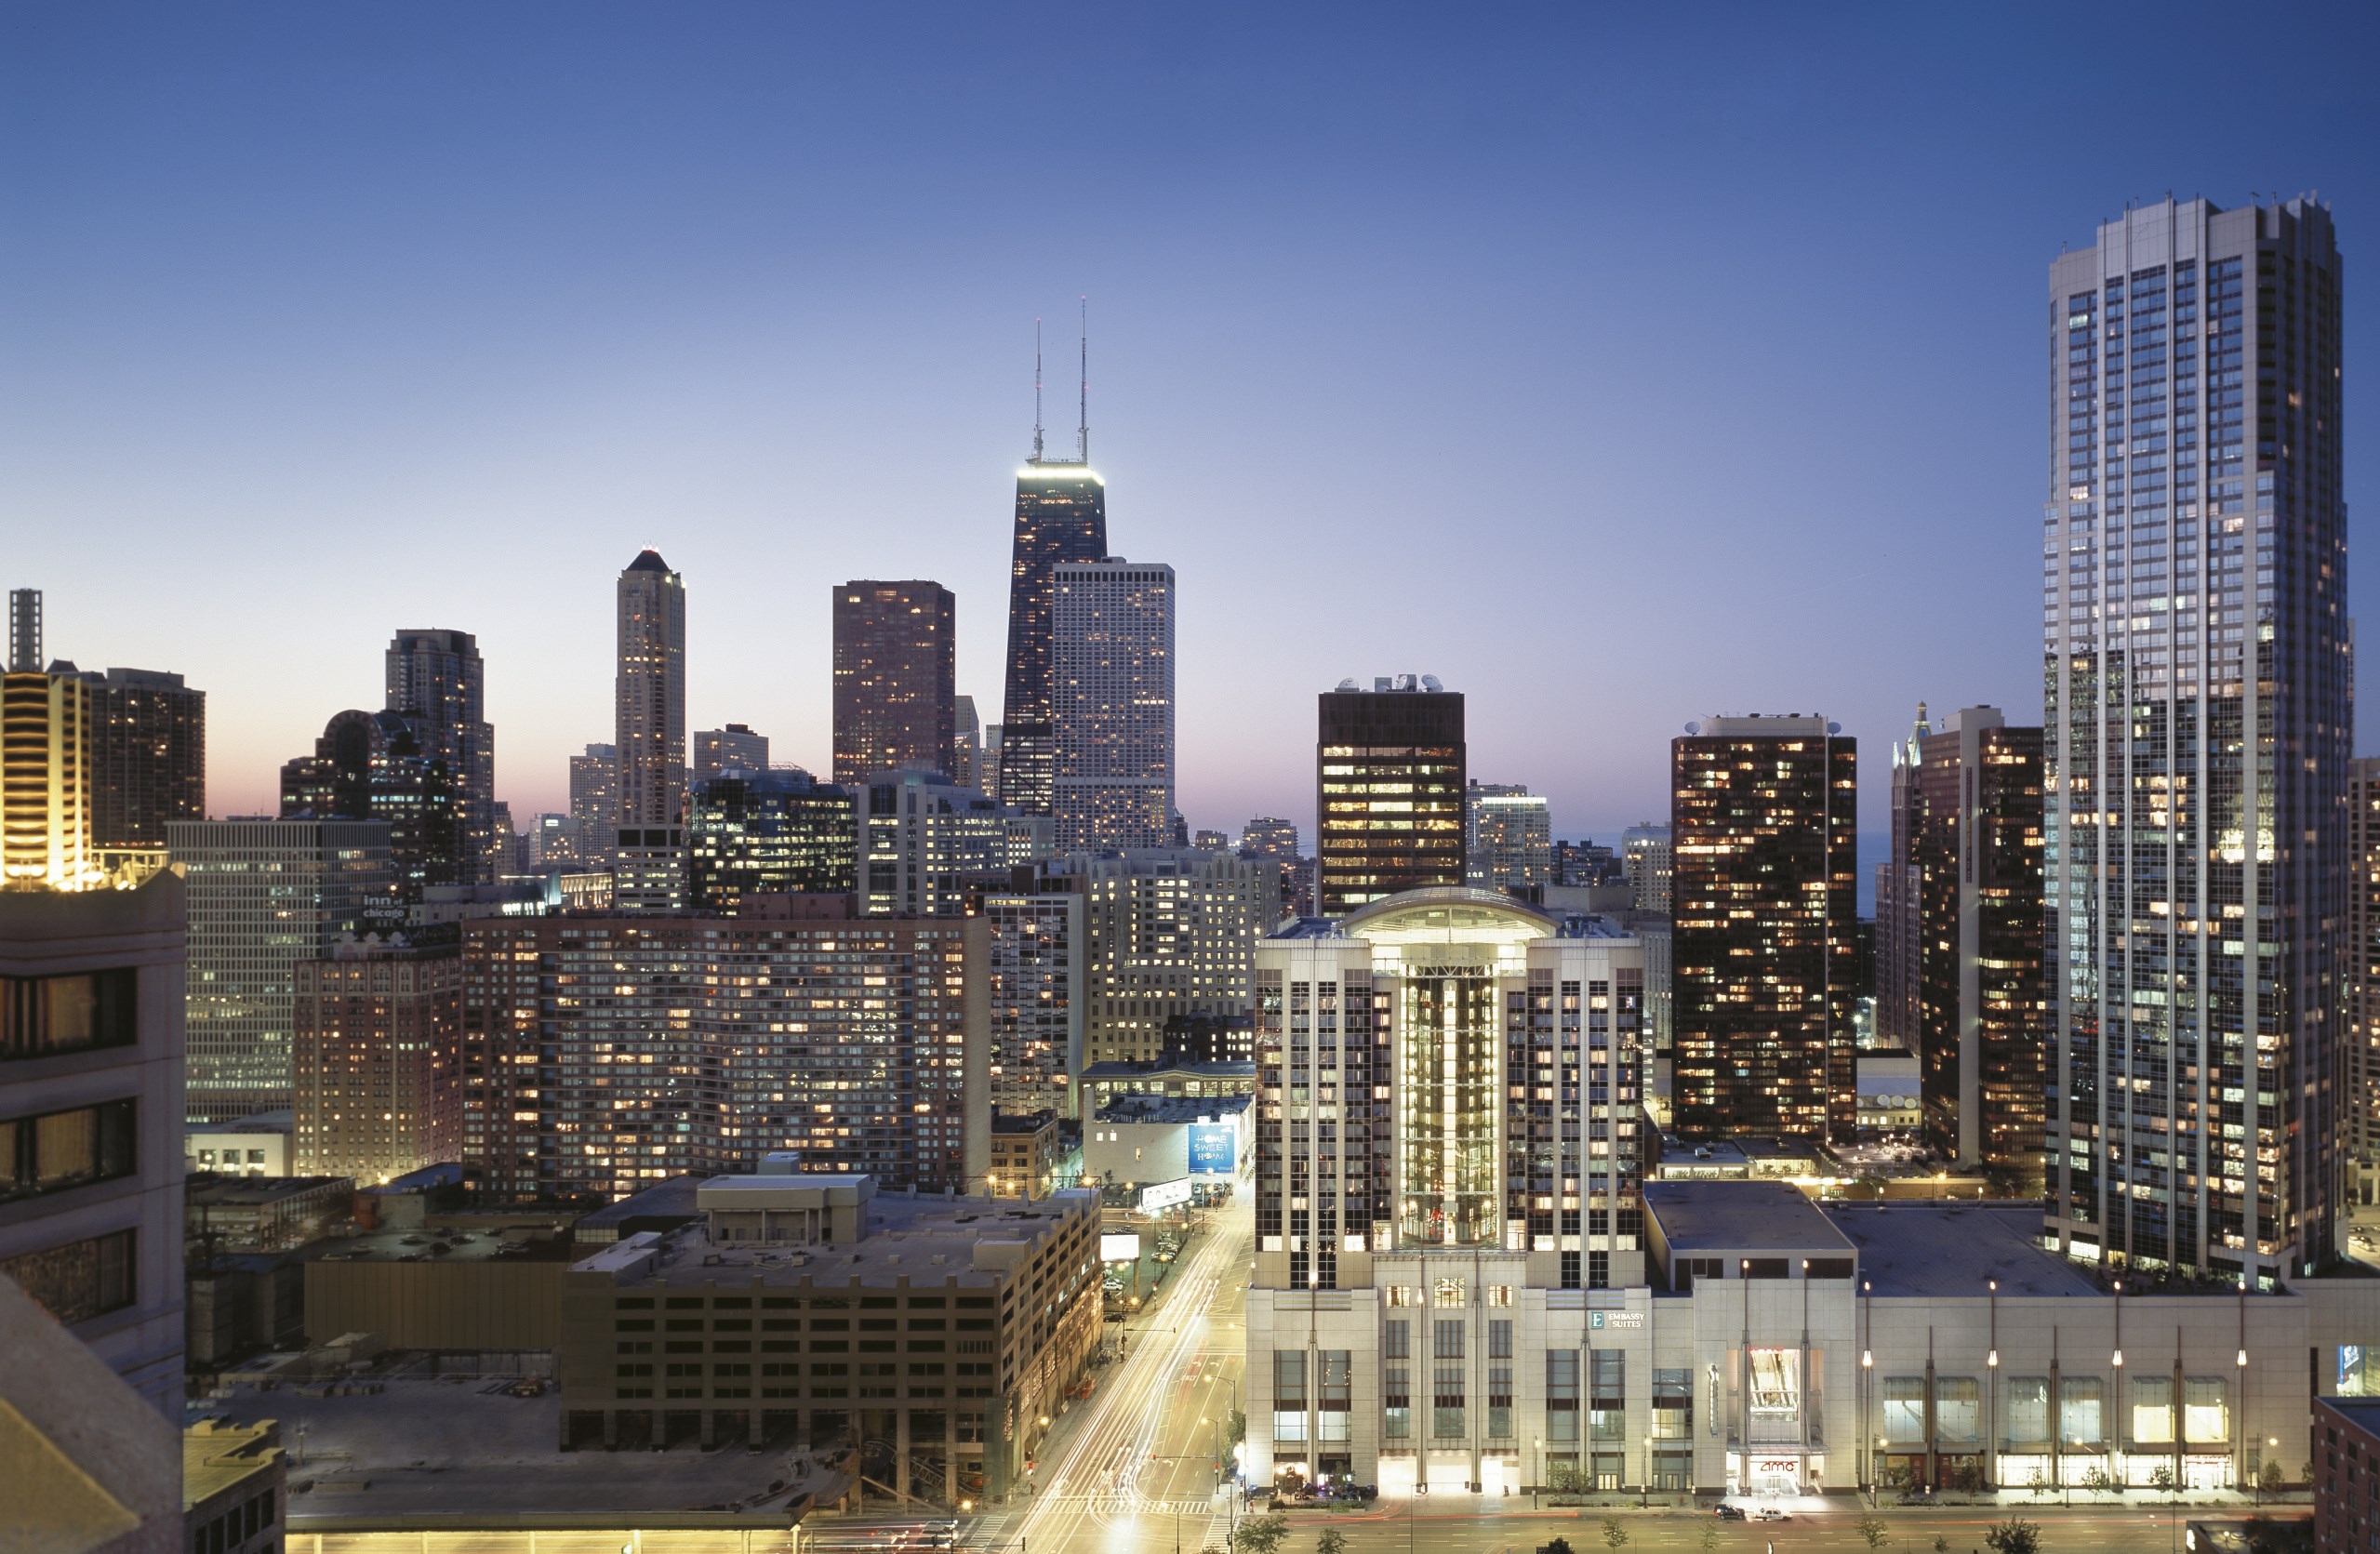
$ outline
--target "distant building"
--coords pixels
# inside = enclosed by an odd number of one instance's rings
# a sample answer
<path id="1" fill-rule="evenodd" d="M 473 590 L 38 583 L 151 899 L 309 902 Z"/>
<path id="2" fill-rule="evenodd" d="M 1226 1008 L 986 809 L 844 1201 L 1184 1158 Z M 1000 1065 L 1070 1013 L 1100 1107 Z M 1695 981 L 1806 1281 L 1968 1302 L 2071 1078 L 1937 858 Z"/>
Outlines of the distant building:
<path id="1" fill-rule="evenodd" d="M 206 818 L 206 692 L 189 688 L 179 674 L 118 668 L 82 676 L 89 687 L 92 737 L 92 825 L 94 844 L 103 866 L 113 867 L 129 855 L 163 854 L 166 826 L 168 821 Z"/>
<path id="2" fill-rule="evenodd" d="M 1201 1065 L 1254 1063 L 1256 1048 L 1253 1013 L 1186 1014 L 1168 1016 L 1162 1037 L 1160 1063 Z"/>
<path id="3" fill-rule="evenodd" d="M 1038 452 L 1018 474 L 1016 494 L 1005 684 L 996 794 L 1001 803 L 1030 815 L 1051 815 L 1057 754 L 1055 701 L 1055 569 L 1062 563 L 1097 563 L 1108 555 L 1104 483 L 1084 461 L 1043 460 Z"/>
<path id="4" fill-rule="evenodd" d="M 1079 1115 L 1073 1081 L 1084 1066 L 1087 966 L 1085 894 L 1058 880 L 1048 887 L 986 894 L 980 912 L 988 926 L 988 985 L 991 1102 L 998 1111 L 1017 1115 L 1043 1113 L 1073 1119 Z"/>
<path id="5" fill-rule="evenodd" d="M 0 1151 L 0 1282 L 12 1281 L 93 1350 L 153 1407 L 178 1425 L 183 1415 L 182 1210 L 184 881 L 160 872 L 134 889 L 66 892 L 22 888 L 0 891 L 0 1135 L 13 1147 Z M 8 1335 L 0 1350 L 33 1342 L 33 1335 L 0 1321 Z"/>
<path id="6" fill-rule="evenodd" d="M 43 667 L 42 597 L 35 589 L 12 591 L 7 668 L 0 673 L 0 886 L 65 891 L 85 889 L 99 882 L 101 870 L 93 837 L 91 801 L 93 750 L 90 688 L 69 663 Z"/>
<path id="7" fill-rule="evenodd" d="M 333 1227 L 352 1218 L 354 1183 L 347 1177 L 322 1175 L 267 1177 L 218 1175 L 194 1174 L 186 1182 L 184 1200 L 184 1240 L 209 1257 L 218 1252 L 278 1252 L 293 1250 L 327 1234 Z"/>
<path id="8" fill-rule="evenodd" d="M 1058 1187 L 1057 1172 L 1064 1154 L 1057 1115 L 1049 1112 L 1016 1114 L 995 1111 L 991 1117 L 991 1162 L 986 1187 L 991 1197 L 1046 1198 Z"/>
<path id="9" fill-rule="evenodd" d="M 1668 913 L 1672 910 L 1673 848 L 1671 826 L 1664 823 L 1642 822 L 1623 831 L 1621 851 L 1624 880 L 1634 889 L 1636 909 L 1640 910 Z"/>
<path id="10" fill-rule="evenodd" d="M 286 1461 L 274 1421 L 245 1426 L 207 1417 L 186 1427 L 181 1458 L 186 1547 L 212 1554 L 275 1554 L 285 1547 L 286 1511 Z"/>
<path id="11" fill-rule="evenodd" d="M 1174 845 L 1175 842 L 1176 724 L 1175 660 L 1176 575 L 1169 565 L 1114 559 L 1059 563 L 1052 568 L 1052 691 L 1056 748 L 1052 807 L 1060 852 Z"/>
<path id="12" fill-rule="evenodd" d="M 850 918 L 848 901 L 786 896 L 771 913 L 748 898 L 738 918 L 613 915 L 485 919 L 464 925 L 464 1160 L 470 1183 L 502 1199 L 605 1202 L 685 1172 L 749 1170 L 776 1151 L 816 1168 L 873 1174 L 888 1188 L 965 1189 L 988 1169 L 987 927 L 980 918 Z"/>
<path id="13" fill-rule="evenodd" d="M 1378 677 L 1372 691 L 1358 690 L 1351 679 L 1319 697 L 1317 908 L 1323 916 L 1339 917 L 1372 900 L 1412 889 L 1464 883 L 1466 758 L 1463 696 L 1444 691 L 1433 675 Z"/>
<path id="14" fill-rule="evenodd" d="M 589 869 L 609 872 L 616 849 L 619 810 L 618 751 L 616 745 L 590 743 L 582 755 L 569 758 L 570 817 L 577 824 L 578 856 L 574 861 Z"/>
<path id="15" fill-rule="evenodd" d="M 2019 1191 L 2038 1190 L 2049 1074 L 2041 1037 L 2046 1022 L 2041 913 L 2043 881 L 2041 729 L 2008 726 L 1997 708 L 1971 707 L 1952 713 L 1920 741 L 1920 800 L 1914 857 L 1920 886 L 1921 1055 L 1928 1144 L 1959 1166 L 1987 1165 L 2014 1175 Z"/>
<path id="16" fill-rule="evenodd" d="M 238 1176 L 285 1176 L 292 1175 L 294 1111 L 282 1109 L 221 1122 L 191 1124 L 183 1136 L 184 1161 L 187 1171 Z"/>
<path id="17" fill-rule="evenodd" d="M 942 773 L 946 777 L 956 737 L 955 602 L 951 591 L 931 580 L 856 580 L 836 586 L 832 595 L 833 651 L 832 679 L 833 776 L 837 783 L 855 784 L 884 772 L 905 770 Z"/>
<path id="18" fill-rule="evenodd" d="M 341 936 L 392 929 L 402 924 L 386 820 L 236 819 L 176 822 L 168 830 L 169 856 L 185 870 L 188 889 L 187 1109 L 191 1122 L 222 1121 L 292 1106 L 293 1000 L 296 964 L 328 956 Z"/>
<path id="19" fill-rule="evenodd" d="M 457 883 L 491 882 L 512 866 L 496 827 L 494 734 L 485 716 L 484 665 L 472 633 L 444 630 L 399 630 L 386 653 L 386 708 L 405 717 L 426 761 L 443 764 L 453 783 L 460 833 Z"/>
<path id="20" fill-rule="evenodd" d="M 379 819 L 388 823 L 390 855 L 399 897 L 408 910 L 416 909 L 429 888 L 477 882 L 463 807 L 465 798 L 446 761 L 426 754 L 410 720 L 399 712 L 348 710 L 330 718 L 312 754 L 284 763 L 280 777 L 282 818 L 290 820 Z"/>
<path id="21" fill-rule="evenodd" d="M 943 915 L 964 913 L 970 894 L 979 894 L 986 880 L 1005 875 L 1012 849 L 1008 816 L 982 792 L 952 787 L 933 772 L 887 773 L 854 790 L 860 802 L 860 886 L 869 914 Z M 1030 836 L 1018 844 L 1030 847 Z"/>
<path id="22" fill-rule="evenodd" d="M 736 769 L 697 783 L 687 822 L 691 904 L 699 910 L 734 914 L 745 896 L 795 893 L 848 894 L 857 887 L 857 827 L 854 793 L 845 788 L 818 784 L 805 772 Z"/>
<path id="23" fill-rule="evenodd" d="M 576 871 L 588 866 L 589 851 L 581 823 L 576 816 L 564 813 L 544 813 L 536 817 L 527 837 L 533 871 L 550 873 Z"/>
<path id="24" fill-rule="evenodd" d="M 685 907 L 687 888 L 684 824 L 685 757 L 685 589 L 682 578 L 654 551 L 646 549 L 620 573 L 617 587 L 616 742 L 618 766 L 618 813 L 613 906 L 619 910 L 672 910 Z"/>
<path id="25" fill-rule="evenodd" d="M 1314 885 L 1315 880 L 1314 859 L 1299 857 L 1297 827 L 1291 820 L 1268 817 L 1252 818 L 1243 827 L 1237 852 L 1243 858 L 1261 859 L 1275 870 L 1276 889 L 1282 913 L 1308 917 L 1315 913 Z"/>
<path id="26" fill-rule="evenodd" d="M 1917 720 L 1908 738 L 1892 743 L 1889 799 L 1890 854 L 1877 865 L 1874 877 L 1875 922 L 1875 1037 L 1881 1043 L 1916 1053 L 1921 1041 L 1923 998 L 1921 985 L 1922 896 L 1918 850 L 1923 806 L 1919 777 L 1922 760 L 1922 742 L 1933 731 L 1925 703 L 1919 704 Z"/>
<path id="27" fill-rule="evenodd" d="M 989 794 L 996 791 L 996 786 L 982 770 L 981 762 L 984 733 L 973 697 L 961 695 L 954 697 L 954 732 L 951 756 L 945 771 L 956 786 L 975 788 Z"/>
<path id="28" fill-rule="evenodd" d="M 1672 743 L 1673 840 L 1673 1126 L 1687 1136 L 1813 1135 L 1824 1139 L 1849 1136 L 1855 1128 L 1854 1006 L 1856 996 L 1856 742 L 1818 716 L 1709 718 Z"/>
<path id="29" fill-rule="evenodd" d="M 328 958 L 299 962 L 294 969 L 294 1094 L 297 1170 L 301 1174 L 346 1176 L 368 1187 L 460 1158 L 462 1090 L 460 1016 L 462 966 L 457 943 L 415 947 L 341 943 Z"/>
<path id="30" fill-rule="evenodd" d="M 2380 1185 L 2380 759 L 2360 758 L 2350 764 L 2347 824 L 2350 875 L 2340 969 L 2346 994 L 2346 1035 L 2339 1146 L 2351 1172 L 2347 1187 L 2357 1203 L 2373 1204 Z"/>
<path id="31" fill-rule="evenodd" d="M 1466 883 L 1475 888 L 1524 890 L 1554 882 L 1553 844 L 1549 800 L 1530 793 L 1525 785 L 1486 784 L 1472 779 L 1466 790 Z"/>
<path id="32" fill-rule="evenodd" d="M 1925 1122 L 1919 1056 L 1912 1053 L 1881 1047 L 1859 1053 L 1855 1060 L 1857 1093 L 1856 1133 L 1862 1140 L 1881 1137 L 1912 1138 L 1923 1130 Z"/>
<path id="33" fill-rule="evenodd" d="M 1277 899 L 1261 866 L 1233 856 L 1168 848 L 1070 855 L 1050 866 L 1049 874 L 1078 883 L 1085 898 L 1086 981 L 1084 1062 L 1151 1061 L 1162 1056 L 1168 1023 L 1177 1016 L 1245 1015 L 1252 1006 L 1254 953 L 1258 939 L 1279 917 Z"/>
<path id="34" fill-rule="evenodd" d="M 767 737 L 754 732 L 746 724 L 730 723 L 722 729 L 700 731 L 693 736 L 693 778 L 698 783 L 710 780 L 729 770 L 757 773 L 768 771 L 770 744 Z"/>
<path id="35" fill-rule="evenodd" d="M 1585 838 L 1554 842 L 1551 854 L 1551 883 L 1566 889 L 1602 889 L 1631 882 L 1621 857 L 1610 847 Z M 1632 893 L 1629 900 L 1634 904 L 1637 898 Z"/>

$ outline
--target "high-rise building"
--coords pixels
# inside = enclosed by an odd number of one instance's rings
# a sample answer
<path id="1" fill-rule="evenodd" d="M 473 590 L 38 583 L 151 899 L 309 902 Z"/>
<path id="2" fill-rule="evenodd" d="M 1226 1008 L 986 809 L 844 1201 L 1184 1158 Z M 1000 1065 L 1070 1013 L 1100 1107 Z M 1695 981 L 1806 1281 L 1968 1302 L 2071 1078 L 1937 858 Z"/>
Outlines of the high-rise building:
<path id="1" fill-rule="evenodd" d="M 1629 828 L 1623 832 L 1621 847 L 1622 876 L 1632 889 L 1637 910 L 1668 913 L 1672 906 L 1673 851 L 1671 829 L 1668 824 L 1646 821 Z"/>
<path id="2" fill-rule="evenodd" d="M 351 1177 L 361 1185 L 378 1184 L 432 1164 L 459 1161 L 461 1143 L 460 1003 L 461 963 L 457 942 L 411 945 L 356 942 L 337 944 L 328 959 L 300 961 L 293 967 L 293 1123 L 296 1174 Z"/>
<path id="3" fill-rule="evenodd" d="M 158 872 L 133 888 L 65 891 L 26 887 L 0 891 L 0 1285 L 12 1280 L 178 1428 L 183 1418 L 183 1070 L 184 881 Z M 3 1318 L 0 1348 L 16 1348 L 34 1336 Z M 24 1547 L 49 1547 L 37 1534 Z"/>
<path id="4" fill-rule="evenodd" d="M 206 818 L 206 693 L 187 687 L 180 674 L 122 668 L 83 675 L 89 687 L 92 737 L 92 839 L 103 866 L 112 867 L 135 856 L 162 854 L 167 821 Z"/>
<path id="5" fill-rule="evenodd" d="M 1364 903 L 1411 889 L 1464 883 L 1467 766 L 1463 696 L 1444 691 L 1433 675 L 1377 677 L 1371 692 L 1360 691 L 1350 678 L 1319 697 L 1317 908 L 1323 916 L 1338 917 Z"/>
<path id="6" fill-rule="evenodd" d="M 1602 918 L 1557 919 L 1502 894 L 1443 886 L 1379 900 L 1320 929 L 1308 923 L 1261 941 L 1256 952 L 1257 1121 L 1256 1201 L 1258 1288 L 1338 1289 L 1342 1272 L 1362 1268 L 1366 1284 L 1385 1254 L 1442 1248 L 1526 1254 L 1531 1284 L 1573 1290 L 1642 1283 L 1645 1265 L 1641 1190 L 1647 1141 L 1640 1115 L 1642 959 L 1637 943 Z M 1278 1113 L 1270 1096 L 1340 1096 L 1336 1130 Z"/>
<path id="7" fill-rule="evenodd" d="M 835 898 L 778 898 L 784 915 L 700 916 L 599 915 L 483 919 L 464 924 L 466 1178 L 502 1197 L 607 1201 L 686 1173 L 751 1172 L 773 1155 L 798 1170 L 875 1175 L 884 1189 L 956 1190 L 983 1176 L 990 1162 L 985 924 L 981 918 L 857 919 Z"/>
<path id="8" fill-rule="evenodd" d="M 1108 555 L 1104 485 L 1086 461 L 1044 460 L 1038 453 L 1017 475 L 1013 542 L 1005 689 L 1001 733 L 998 799 L 1029 814 L 1052 814 L 1057 743 L 1054 697 L 1054 573 L 1059 564 L 1098 562 Z"/>
<path id="9" fill-rule="evenodd" d="M 70 662 L 43 666 L 42 598 L 35 589 L 12 591 L 8 666 L 0 675 L 0 887 L 68 891 L 87 888 L 101 877 L 93 838 L 91 804 L 93 748 L 89 687 Z"/>
<path id="10" fill-rule="evenodd" d="M 957 786 L 976 788 L 987 793 L 995 792 L 996 787 L 984 779 L 979 765 L 982 750 L 983 730 L 972 696 L 960 695 L 954 697 L 954 734 L 947 774 Z"/>
<path id="11" fill-rule="evenodd" d="M 708 781 L 729 770 L 758 773 L 769 770 L 769 738 L 754 732 L 746 724 L 730 723 L 722 729 L 698 732 L 694 737 L 693 777 L 696 782 Z"/>
<path id="12" fill-rule="evenodd" d="M 380 819 L 388 822 L 390 854 L 401 898 L 408 909 L 418 908 L 429 887 L 472 883 L 472 860 L 462 817 L 462 801 L 447 762 L 424 753 L 410 719 L 397 712 L 348 710 L 331 717 L 312 754 L 283 764 L 280 779 L 283 819 Z"/>
<path id="13" fill-rule="evenodd" d="M 609 870 L 615 855 L 620 808 L 618 748 L 615 745 L 589 743 L 581 755 L 569 758 L 569 814 L 578 825 L 579 855 L 577 861 L 589 869 Z"/>
<path id="14" fill-rule="evenodd" d="M 1272 859 L 1293 859 L 1298 857 L 1298 830 L 1294 821 L 1279 817 L 1262 817 L 1251 818 L 1243 827 L 1239 844 L 1240 854 L 1244 857 Z"/>
<path id="15" fill-rule="evenodd" d="M 1001 791 L 1001 769 L 1004 742 L 1004 729 L 1001 724 L 990 724 L 983 726 L 980 747 L 976 759 L 976 782 L 961 786 L 972 786 L 987 795 L 998 795 Z"/>
<path id="16" fill-rule="evenodd" d="M 460 832 L 459 883 L 489 883 L 511 869 L 507 838 L 499 838 L 495 826 L 494 734 L 485 715 L 484 665 L 472 633 L 445 630 L 398 630 L 386 654 L 386 708 L 404 716 L 426 760 L 443 763 L 453 782 Z"/>
<path id="17" fill-rule="evenodd" d="M 956 735 L 955 604 L 951 591 L 930 580 L 854 580 L 834 588 L 832 598 L 833 648 L 832 682 L 833 773 L 837 783 L 858 783 L 880 774 L 903 770 L 947 773 Z"/>
<path id="18" fill-rule="evenodd" d="M 1167 846 L 1176 841 L 1175 573 L 1167 564 L 1112 560 L 1059 563 L 1052 568 L 1052 697 L 1057 745 L 1052 806 L 1060 851 Z"/>
<path id="19" fill-rule="evenodd" d="M 1910 736 L 1891 745 L 1890 854 L 1875 871 L 1875 1033 L 1878 1043 L 1915 1054 L 1920 1048 L 1922 1007 L 1921 975 L 1922 912 L 1921 874 L 1917 859 L 1918 838 L 1922 823 L 1922 794 L 1920 783 L 1923 739 L 1933 732 L 1925 704 L 1921 703 Z"/>
<path id="20" fill-rule="evenodd" d="M 1595 888 L 1627 884 L 1634 891 L 1634 884 L 1622 856 L 1612 847 L 1587 838 L 1556 840 L 1551 846 L 1551 883 L 1569 888 Z M 1662 874 L 1660 884 L 1666 890 L 1668 875 Z"/>
<path id="21" fill-rule="evenodd" d="M 578 871 L 588 866 L 583 830 L 578 817 L 568 814 L 548 813 L 537 816 L 526 839 L 530 853 L 530 872 L 555 873 Z"/>
<path id="22" fill-rule="evenodd" d="M 187 1087 L 184 1101 L 191 1122 L 221 1122 L 292 1107 L 292 1027 L 296 963 L 328 957 L 339 936 L 402 927 L 387 820 L 255 818 L 173 822 L 166 836 L 170 857 L 186 873 L 188 908 Z"/>
<path id="23" fill-rule="evenodd" d="M 1014 861 L 1009 817 L 993 801 L 976 790 L 952 787 L 931 772 L 894 772 L 853 790 L 859 804 L 860 887 L 866 913 L 930 916 L 962 914 L 988 879 L 1004 883 Z"/>
<path id="24" fill-rule="evenodd" d="M 1549 804 L 1545 796 L 1531 794 L 1525 785 L 1484 784 L 1473 779 L 1466 789 L 1466 883 L 1475 888 L 1522 890 L 1553 883 L 1553 852 Z"/>
<path id="25" fill-rule="evenodd" d="M 1709 718 L 1673 742 L 1672 1127 L 1692 1136 L 1797 1135 L 1849 1141 L 1856 1129 L 1854 1009 L 1857 990 L 1855 842 L 1857 784 L 1855 742 L 1820 716 L 1755 716 Z"/>
<path id="26" fill-rule="evenodd" d="M 727 774 L 698 782 L 690 804 L 687 829 L 691 900 L 698 910 L 734 915 L 747 896 L 794 893 L 848 894 L 856 889 L 857 835 L 854 791 L 816 782 L 806 772 L 731 769 Z"/>
<path id="27" fill-rule="evenodd" d="M 684 907 L 687 884 L 684 828 L 685 758 L 685 594 L 683 580 L 655 551 L 646 549 L 619 576 L 617 588 L 616 738 L 619 803 L 614 870 L 614 904 L 621 910 L 669 910 Z"/>
<path id="28" fill-rule="evenodd" d="M 2045 995 L 2042 981 L 2041 730 L 2008 726 L 1998 709 L 1974 706 L 1952 713 L 1920 743 L 1918 826 L 1912 853 L 1920 880 L 1920 1043 L 1922 1103 L 1928 1141 L 1960 1166 L 1987 1166 L 2006 1175 L 2020 1196 L 2038 1192 L 2047 1076 L 2044 1060 Z"/>
<path id="29" fill-rule="evenodd" d="M 1084 893 L 1065 879 L 1046 881 L 1033 889 L 987 893 L 981 913 L 988 925 L 989 1081 L 991 1105 L 996 1111 L 1018 1118 L 1045 1112 L 1063 1117 L 1079 1116 L 1079 1098 L 1073 1082 L 1084 1064 L 1087 946 Z"/>
<path id="30" fill-rule="evenodd" d="M 2333 1251 L 2340 943 L 2347 928 L 2347 789 L 2352 723 L 2341 419 L 2341 262 L 2329 209 L 2304 198 L 2226 211 L 2201 199 L 2146 203 L 2102 225 L 2094 243 L 2050 263 L 2052 481 L 2043 515 L 2047 935 L 2053 1043 L 2046 1239 L 2081 1259 L 2194 1270 L 2261 1285 L 2322 1263 Z"/>
<path id="31" fill-rule="evenodd" d="M 2341 1185 L 2349 1202 L 2368 1205 L 2380 1197 L 2380 759 L 2361 758 L 2349 763 L 2348 843 L 2350 871 L 2345 940 L 2339 969 L 2345 993 L 2346 1023 L 2338 1149 L 2345 1161 Z"/>
<path id="32" fill-rule="evenodd" d="M 1256 943 L 1279 921 L 1277 884 L 1263 863 L 1189 847 L 1070 854 L 1048 867 L 1053 883 L 1061 877 L 1085 897 L 1084 1062 L 1152 1062 L 1162 1057 L 1168 1021 L 1183 1016 L 1245 1016 L 1253 996 L 1252 966 Z"/>

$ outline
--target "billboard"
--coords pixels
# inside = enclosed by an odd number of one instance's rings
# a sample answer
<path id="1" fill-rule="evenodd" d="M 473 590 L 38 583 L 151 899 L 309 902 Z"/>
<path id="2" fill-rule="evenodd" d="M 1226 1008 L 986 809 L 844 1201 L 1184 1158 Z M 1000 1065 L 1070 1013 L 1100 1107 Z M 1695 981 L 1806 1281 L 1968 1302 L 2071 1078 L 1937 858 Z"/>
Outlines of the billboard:
<path id="1" fill-rule="evenodd" d="M 1192 1175 L 1222 1176 L 1232 1175 L 1236 1168 L 1237 1124 L 1231 1122 L 1200 1122 L 1190 1124 L 1188 1132 L 1188 1169 Z"/>
<path id="2" fill-rule="evenodd" d="M 1129 1262 L 1137 1260 L 1140 1255 L 1141 1242 L 1138 1232 L 1103 1232 L 1099 1239 L 1099 1258 L 1102 1263 Z"/>
<path id="3" fill-rule="evenodd" d="M 1186 1176 L 1171 1182 L 1153 1184 L 1143 1189 L 1138 1205 L 1143 1212 L 1150 1212 L 1188 1204 L 1192 1196 L 1190 1184 Z"/>

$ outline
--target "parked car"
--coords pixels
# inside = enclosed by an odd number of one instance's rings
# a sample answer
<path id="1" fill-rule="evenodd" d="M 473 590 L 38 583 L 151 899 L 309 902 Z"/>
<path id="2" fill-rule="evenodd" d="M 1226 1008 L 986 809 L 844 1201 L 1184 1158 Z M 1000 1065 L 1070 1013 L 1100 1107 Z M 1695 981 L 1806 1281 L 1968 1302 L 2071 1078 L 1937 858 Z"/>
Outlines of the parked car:
<path id="1" fill-rule="evenodd" d="M 1721 1520 L 1733 1521 L 1747 1521 L 1747 1513 L 1743 1508 L 1722 1501 L 1714 1507 L 1713 1515 Z"/>
<path id="2" fill-rule="evenodd" d="M 1752 1512 L 1750 1520 L 1767 1522 L 1785 1522 L 1793 1520 L 1790 1515 L 1779 1508 L 1772 1507 L 1762 1507 Z"/>

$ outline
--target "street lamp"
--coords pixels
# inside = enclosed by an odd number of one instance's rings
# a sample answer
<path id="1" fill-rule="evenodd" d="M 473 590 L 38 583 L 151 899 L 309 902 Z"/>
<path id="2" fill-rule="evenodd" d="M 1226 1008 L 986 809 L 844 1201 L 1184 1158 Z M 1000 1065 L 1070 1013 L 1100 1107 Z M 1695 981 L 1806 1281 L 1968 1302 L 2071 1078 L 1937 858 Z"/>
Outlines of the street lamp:
<path id="1" fill-rule="evenodd" d="M 1651 1471 L 1651 1456 L 1654 1443 L 1653 1437 L 1644 1438 L 1643 1446 L 1644 1450 L 1642 1480 L 1640 1489 L 1640 1508 L 1644 1508 L 1648 1503 Z"/>

